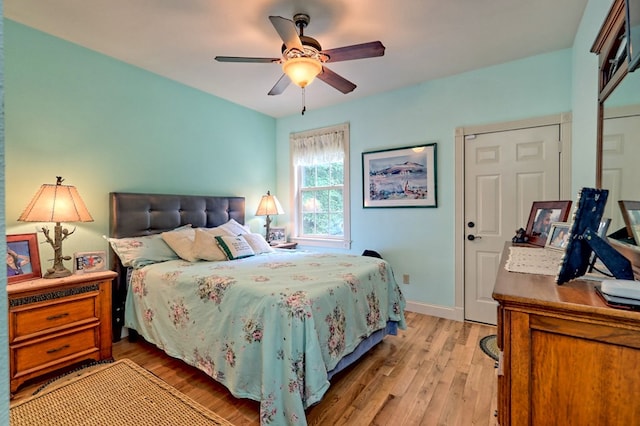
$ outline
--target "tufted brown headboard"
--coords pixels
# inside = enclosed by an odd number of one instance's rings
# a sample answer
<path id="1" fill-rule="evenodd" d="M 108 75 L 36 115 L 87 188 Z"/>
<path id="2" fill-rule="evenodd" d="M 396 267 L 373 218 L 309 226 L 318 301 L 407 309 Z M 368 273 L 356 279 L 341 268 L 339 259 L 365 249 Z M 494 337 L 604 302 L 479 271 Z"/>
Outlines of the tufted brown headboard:
<path id="1" fill-rule="evenodd" d="M 244 225 L 245 211 L 245 197 L 152 194 L 112 192 L 110 196 L 110 210 L 109 233 L 110 237 L 119 238 L 149 235 L 159 233 L 176 228 L 183 225 L 190 224 L 195 227 L 214 227 L 226 223 L 231 218 Z M 118 273 L 113 289 L 112 299 L 113 307 L 113 330 L 114 340 L 119 340 L 124 319 L 124 304 L 126 297 L 126 271 L 115 254 L 110 251 L 111 268 Z"/>

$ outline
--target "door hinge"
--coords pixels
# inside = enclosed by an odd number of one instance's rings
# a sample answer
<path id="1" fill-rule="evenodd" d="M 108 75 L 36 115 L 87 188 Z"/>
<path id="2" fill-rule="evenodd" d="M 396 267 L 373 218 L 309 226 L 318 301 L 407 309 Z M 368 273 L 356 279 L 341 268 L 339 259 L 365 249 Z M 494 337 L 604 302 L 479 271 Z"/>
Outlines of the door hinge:
<path id="1" fill-rule="evenodd" d="M 562 153 L 562 141 L 560 140 L 558 140 L 558 152 L 561 153 Z"/>

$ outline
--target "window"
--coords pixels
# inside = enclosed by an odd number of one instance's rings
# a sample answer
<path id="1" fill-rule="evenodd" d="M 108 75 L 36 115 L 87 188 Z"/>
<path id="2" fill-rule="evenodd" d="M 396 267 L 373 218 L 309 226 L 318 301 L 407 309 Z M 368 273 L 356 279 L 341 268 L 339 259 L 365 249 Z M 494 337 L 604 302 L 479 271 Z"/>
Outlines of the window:
<path id="1" fill-rule="evenodd" d="M 294 228 L 292 239 L 302 244 L 325 247 L 350 248 L 348 163 L 349 165 L 349 128 L 347 123 L 338 126 L 291 134 L 290 139 L 293 177 L 292 181 L 294 198 Z"/>

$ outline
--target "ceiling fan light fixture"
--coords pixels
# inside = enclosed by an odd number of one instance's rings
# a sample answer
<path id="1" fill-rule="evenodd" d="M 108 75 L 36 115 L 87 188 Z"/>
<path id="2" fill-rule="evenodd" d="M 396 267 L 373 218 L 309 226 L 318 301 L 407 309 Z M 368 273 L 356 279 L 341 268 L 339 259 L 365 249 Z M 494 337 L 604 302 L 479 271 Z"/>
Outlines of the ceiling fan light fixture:
<path id="1" fill-rule="evenodd" d="M 295 57 L 286 60 L 282 65 L 284 73 L 290 78 L 293 83 L 302 88 L 303 88 L 312 83 L 315 78 L 322 70 L 322 64 L 318 59 L 306 57 Z"/>

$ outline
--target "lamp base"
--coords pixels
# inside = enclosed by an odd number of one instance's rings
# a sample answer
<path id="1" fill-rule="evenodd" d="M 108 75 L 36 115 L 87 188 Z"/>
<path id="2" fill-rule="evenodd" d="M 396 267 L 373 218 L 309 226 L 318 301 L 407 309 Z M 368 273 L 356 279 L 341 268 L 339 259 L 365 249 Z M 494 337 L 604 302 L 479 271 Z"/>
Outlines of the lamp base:
<path id="1" fill-rule="evenodd" d="M 51 269 L 47 270 L 47 271 L 43 276 L 43 278 L 48 279 L 62 278 L 67 277 L 72 275 L 71 271 L 65 268 L 61 269 L 57 269 L 59 270 Z"/>
<path id="2" fill-rule="evenodd" d="M 48 268 L 43 277 L 49 279 L 66 277 L 72 275 L 72 272 L 63 265 L 63 260 L 71 260 L 70 256 L 62 256 L 62 241 L 75 232 L 75 227 L 73 231 L 63 230 L 60 222 L 56 222 L 54 229 L 54 240 L 50 239 L 49 230 L 45 227 L 41 228 L 46 239 L 51 245 L 54 251 L 54 262 L 52 268 Z"/>

